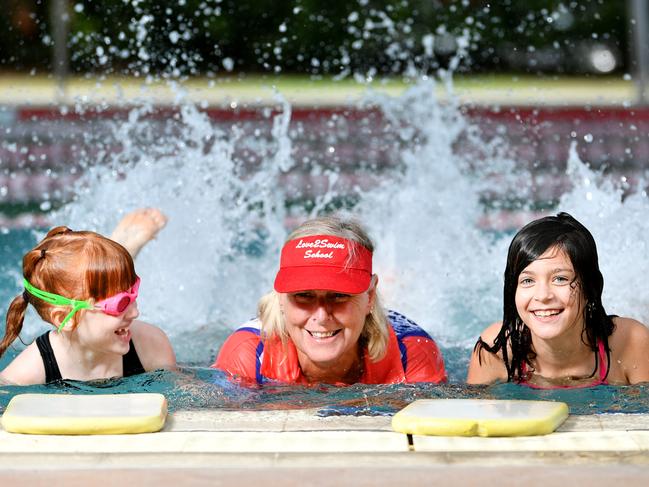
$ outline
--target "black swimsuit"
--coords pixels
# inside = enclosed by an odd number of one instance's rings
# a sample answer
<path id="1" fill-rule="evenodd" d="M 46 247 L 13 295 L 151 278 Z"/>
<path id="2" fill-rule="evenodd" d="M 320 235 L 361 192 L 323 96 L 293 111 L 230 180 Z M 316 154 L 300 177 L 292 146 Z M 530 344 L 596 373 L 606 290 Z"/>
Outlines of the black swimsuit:
<path id="1" fill-rule="evenodd" d="M 49 334 L 51 332 L 47 332 L 36 339 L 36 343 L 42 358 L 45 369 L 46 377 L 46 383 L 59 381 L 63 379 L 59 369 L 57 361 L 50 343 Z M 123 376 L 126 377 L 146 372 L 145 371 L 138 356 L 132 340 L 129 341 L 129 351 L 123 357 Z"/>

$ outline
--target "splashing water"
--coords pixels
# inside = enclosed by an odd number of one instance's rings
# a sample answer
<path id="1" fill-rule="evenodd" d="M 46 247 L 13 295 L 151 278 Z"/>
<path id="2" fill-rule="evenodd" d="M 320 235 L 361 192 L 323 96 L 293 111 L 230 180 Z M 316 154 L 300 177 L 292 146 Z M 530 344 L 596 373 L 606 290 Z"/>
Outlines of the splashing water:
<path id="1" fill-rule="evenodd" d="M 368 183 L 351 187 L 344 182 L 363 168 L 314 160 L 298 160 L 294 155 L 303 152 L 291 120 L 291 107 L 283 101 L 279 112 L 265 114 L 266 131 L 248 130 L 236 125 L 225 131 L 192 105 L 182 104 L 177 115 L 154 130 L 146 108 L 134 109 L 126 123 L 115 124 L 114 136 L 123 146 L 107 167 L 93 167 L 86 175 L 74 201 L 55 214 L 52 221 L 73 222 L 76 228 L 95 228 L 107 234 L 125 212 L 141 206 L 158 206 L 171 218 L 168 226 L 139 256 L 136 267 L 143 278 L 142 317 L 164 327 L 179 346 L 180 361 L 207 364 L 206 340 L 216 347 L 230 329 L 254 315 L 257 299 L 271 288 L 280 248 L 290 224 L 333 208 L 331 203 L 352 193 L 354 202 L 345 208 L 366 224 L 377 243 L 376 265 L 387 306 L 409 314 L 445 345 L 469 347 L 484 326 L 500 318 L 502 279 L 509 234 L 488 232 L 478 224 L 487 210 L 483 202 L 485 190 L 500 195 L 528 195 L 519 181 L 533 178 L 500 153 L 498 141 L 485 142 L 478 127 L 466 119 L 453 101 L 441 103 L 433 98 L 434 84 L 427 80 L 397 98 L 369 94 L 364 106 L 379 106 L 382 119 L 394 134 L 391 166 L 374 167 Z M 572 149 L 566 174 L 574 188 L 563 195 L 556 210 L 571 212 L 591 229 L 599 245 L 606 286 L 605 304 L 610 311 L 647 320 L 646 296 L 637 291 L 647 270 L 646 243 L 649 230 L 641 217 L 649 207 L 646 194 L 638 193 L 622 198 L 622 190 L 582 164 Z M 298 174 L 306 175 L 313 193 L 298 205 L 287 204 L 302 190 Z M 334 149 L 350 142 L 334 131 L 317 136 Z M 458 150 L 459 141 L 465 146 L 482 144 L 482 162 L 476 163 L 470 150 Z M 244 148 L 255 157 L 246 161 L 238 155 Z M 327 180 L 318 189 L 314 177 Z"/>
<path id="2" fill-rule="evenodd" d="M 624 180 L 617 185 L 596 171 L 591 170 L 580 161 L 574 143 L 569 154 L 567 173 L 573 185 L 571 190 L 563 195 L 558 206 L 560 210 L 569 212 L 585 225 L 592 233 L 597 243 L 601 270 L 605 280 L 603 302 L 608 313 L 633 317 L 645 323 L 649 323 L 649 295 L 646 290 L 646 274 L 649 269 L 648 255 L 649 227 L 646 220 L 649 213 L 649 200 L 646 191 L 641 190 L 624 197 Z M 637 186 L 643 189 L 647 185 L 641 180 Z"/>
<path id="3" fill-rule="evenodd" d="M 291 209 L 292 220 L 300 220 L 324 210 L 331 201 L 340 196 L 339 179 L 346 177 L 341 169 L 313 161 L 305 168 L 291 158 L 293 142 L 289 132 L 291 108 L 284 102 L 281 113 L 274 116 L 268 140 L 235 128 L 225 133 L 192 105 L 182 105 L 176 119 L 153 131 L 146 107 L 132 111 L 126 123 L 115 123 L 113 134 L 122 146 L 107 167 L 96 166 L 87 172 L 74 201 L 53 215 L 52 222 L 74 222 L 75 228 L 93 228 L 107 234 L 125 212 L 141 206 L 158 206 L 171 218 L 168 227 L 141 254 L 136 265 L 145 285 L 141 289 L 143 316 L 178 335 L 202 327 L 228 329 L 254 315 L 256 300 L 271 288 L 279 250 L 286 233 L 287 202 L 298 189 L 285 179 L 294 169 L 327 179 L 323 192 L 313 194 L 313 204 Z M 453 252 L 473 254 L 476 261 L 464 262 L 463 268 L 483 267 L 479 262 L 491 262 L 487 240 L 474 225 L 481 212 L 477 192 L 469 176 L 463 174 L 462 160 L 453 154 L 452 145 L 467 124 L 454 107 L 444 108 L 433 100 L 421 108 L 421 102 L 433 87 L 428 83 L 415 89 L 402 100 L 379 100 L 387 119 L 402 127 L 400 137 L 407 146 L 414 141 L 413 126 L 418 128 L 425 141 L 403 151 L 396 167 L 384 173 L 377 185 L 364 191 L 355 188 L 360 200 L 353 212 L 370 228 L 378 243 L 377 263 L 385 278 L 383 285 L 389 306 L 412 313 L 435 334 L 457 341 L 459 332 L 452 330 L 458 313 L 467 313 L 461 290 L 471 289 L 466 279 L 455 279 L 457 275 L 474 276 L 474 270 L 460 273 Z M 254 168 L 234 155 L 242 144 L 257 154 Z M 427 225 L 419 226 L 421 214 L 427 215 Z M 493 296 L 489 306 L 496 316 Z M 494 271 L 487 271 L 493 281 Z M 440 229 L 429 234 L 428 229 Z"/>
<path id="4" fill-rule="evenodd" d="M 254 302 L 247 296 L 259 294 L 269 288 L 272 261 L 255 256 L 248 248 L 257 241 L 269 246 L 268 253 L 277 253 L 283 232 L 284 210 L 283 191 L 277 189 L 278 177 L 291 167 L 290 142 L 286 135 L 291 110 L 285 103 L 283 113 L 273 118 L 272 139 L 269 143 L 252 141 L 264 154 L 254 172 L 247 172 L 233 157 L 234 146 L 241 140 L 235 129 L 228 134 L 210 124 L 208 117 L 189 104 L 182 106 L 176 118 L 163 129 L 163 135 L 151 130 L 151 122 L 135 109 L 126 125 L 116 125 L 115 139 L 128 137 L 109 167 L 94 167 L 85 178 L 75 200 L 53 216 L 53 221 L 69 221 L 79 228 L 95 228 L 107 235 L 125 212 L 144 206 L 160 207 L 171 220 L 161 236 L 143 251 L 137 262 L 138 271 L 150 285 L 140 288 L 145 316 L 162 324 L 168 323 L 177 331 L 190 330 L 199 325 L 222 320 L 244 320 L 254 313 Z"/>
<path id="5" fill-rule="evenodd" d="M 476 225 L 483 211 L 480 201 L 482 183 L 470 169 L 465 158 L 455 150 L 456 141 L 468 130 L 469 124 L 454 104 L 444 106 L 431 97 L 431 83 L 422 83 L 408 92 L 400 99 L 384 99 L 379 101 L 388 118 L 397 120 L 407 144 L 400 154 L 401 172 L 364 196 L 359 206 L 359 213 L 375 233 L 379 246 L 376 260 L 387 289 L 388 301 L 427 327 L 435 336 L 453 343 L 472 341 L 479 326 L 497 317 L 498 264 L 492 254 L 493 248 L 490 240 Z M 495 159 L 491 161 L 492 168 L 502 171 L 510 161 Z M 418 136 L 412 135 L 412 127 L 418 127 Z"/>

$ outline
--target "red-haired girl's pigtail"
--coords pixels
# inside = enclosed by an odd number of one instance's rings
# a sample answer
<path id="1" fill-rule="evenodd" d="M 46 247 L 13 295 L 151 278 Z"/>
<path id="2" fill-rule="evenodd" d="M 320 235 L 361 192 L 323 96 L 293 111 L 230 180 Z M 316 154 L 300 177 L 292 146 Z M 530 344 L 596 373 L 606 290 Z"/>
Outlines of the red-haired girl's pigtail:
<path id="1" fill-rule="evenodd" d="M 11 343 L 17 338 L 22 328 L 28 303 L 23 293 L 12 300 L 6 316 L 6 325 L 5 334 L 0 344 L 0 356 L 2 356 Z"/>
<path id="2" fill-rule="evenodd" d="M 11 303 L 7 312 L 5 334 L 0 344 L 0 356 L 2 356 L 6 350 L 19 335 L 22 329 L 27 306 L 29 303 L 29 297 L 26 290 L 21 295 L 17 296 Z M 40 260 L 44 258 L 46 254 L 46 249 L 33 249 L 23 256 L 23 274 L 26 279 L 31 282 L 36 266 Z M 56 227 L 60 229 L 66 227 Z"/>

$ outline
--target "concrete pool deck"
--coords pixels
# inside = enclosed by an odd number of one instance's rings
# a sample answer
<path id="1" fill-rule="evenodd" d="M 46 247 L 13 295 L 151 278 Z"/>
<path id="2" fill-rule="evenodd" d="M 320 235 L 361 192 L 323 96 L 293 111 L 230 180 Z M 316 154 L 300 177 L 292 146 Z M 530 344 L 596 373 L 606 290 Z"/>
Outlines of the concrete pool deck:
<path id="1" fill-rule="evenodd" d="M 609 415 L 571 416 L 555 433 L 545 436 L 502 438 L 409 436 L 391 431 L 391 417 L 318 417 L 315 410 L 237 412 L 213 411 L 181 411 L 170 414 L 163 430 L 159 433 L 131 435 L 69 436 L 22 435 L 0 431 L 0 481 L 2 485 L 82 485 L 117 485 L 124 482 L 136 482 L 140 485 L 182 484 L 203 485 L 247 485 L 257 482 L 267 485 L 421 485 L 430 483 L 473 485 L 565 485 L 566 481 L 594 486 L 623 481 L 627 485 L 649 485 L 649 415 Z"/>

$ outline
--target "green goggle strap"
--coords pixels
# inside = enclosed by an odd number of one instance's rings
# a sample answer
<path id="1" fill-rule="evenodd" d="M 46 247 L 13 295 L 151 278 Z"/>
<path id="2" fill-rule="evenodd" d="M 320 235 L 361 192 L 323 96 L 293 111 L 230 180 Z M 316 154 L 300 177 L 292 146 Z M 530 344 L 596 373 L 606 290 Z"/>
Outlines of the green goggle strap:
<path id="1" fill-rule="evenodd" d="M 72 318 L 75 313 L 83 309 L 93 309 L 93 306 L 87 301 L 74 300 L 52 293 L 38 289 L 33 286 L 24 277 L 23 284 L 27 292 L 36 297 L 50 304 L 57 306 L 71 306 L 72 310 L 68 313 L 57 329 L 59 333 L 68 321 Z"/>

